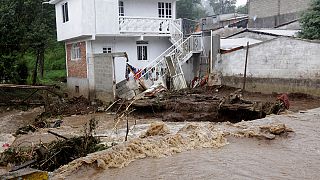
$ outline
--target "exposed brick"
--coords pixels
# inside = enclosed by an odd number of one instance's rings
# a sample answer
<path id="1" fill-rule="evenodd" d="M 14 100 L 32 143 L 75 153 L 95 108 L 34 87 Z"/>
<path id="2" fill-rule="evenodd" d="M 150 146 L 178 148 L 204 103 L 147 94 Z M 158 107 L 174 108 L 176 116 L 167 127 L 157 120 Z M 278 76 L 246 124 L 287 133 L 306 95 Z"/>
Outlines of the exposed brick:
<path id="1" fill-rule="evenodd" d="M 86 42 L 82 41 L 83 42 L 78 42 L 81 52 L 81 59 L 79 60 L 71 60 L 71 52 L 72 44 L 67 44 L 66 46 L 67 50 L 67 64 L 68 70 L 67 68 L 68 73 L 68 77 L 74 77 L 83 78 L 87 78 L 87 71 L 86 52 Z"/>

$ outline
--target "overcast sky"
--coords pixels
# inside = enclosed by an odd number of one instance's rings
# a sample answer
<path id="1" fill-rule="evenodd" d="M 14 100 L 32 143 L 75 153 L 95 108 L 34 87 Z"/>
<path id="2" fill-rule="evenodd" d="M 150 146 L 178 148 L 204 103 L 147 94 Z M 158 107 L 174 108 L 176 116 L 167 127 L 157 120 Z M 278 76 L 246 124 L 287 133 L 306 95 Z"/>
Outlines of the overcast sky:
<path id="1" fill-rule="evenodd" d="M 245 5 L 247 1 L 248 0 L 237 0 L 237 6 L 241 5 Z"/>

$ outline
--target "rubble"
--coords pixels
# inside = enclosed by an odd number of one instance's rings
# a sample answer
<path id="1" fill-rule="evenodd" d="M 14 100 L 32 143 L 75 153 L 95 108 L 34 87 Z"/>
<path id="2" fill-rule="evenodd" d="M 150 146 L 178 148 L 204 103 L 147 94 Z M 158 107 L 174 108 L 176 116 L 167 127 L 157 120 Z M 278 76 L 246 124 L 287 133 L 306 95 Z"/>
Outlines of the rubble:
<path id="1" fill-rule="evenodd" d="M 75 159 L 86 156 L 87 154 L 95 152 L 99 150 L 106 149 L 105 145 L 99 145 L 100 141 L 99 138 L 92 136 L 92 133 L 95 128 L 96 124 L 95 120 L 93 118 L 89 124 L 85 126 L 85 135 L 77 137 L 67 138 L 56 133 L 49 131 L 49 133 L 53 134 L 62 139 L 46 144 L 41 143 L 37 145 L 11 147 L 5 150 L 0 156 L 0 165 L 4 166 L 13 165 L 12 171 L 14 171 L 28 167 L 30 167 L 49 172 L 53 171 L 61 166 L 66 164 L 70 162 Z"/>

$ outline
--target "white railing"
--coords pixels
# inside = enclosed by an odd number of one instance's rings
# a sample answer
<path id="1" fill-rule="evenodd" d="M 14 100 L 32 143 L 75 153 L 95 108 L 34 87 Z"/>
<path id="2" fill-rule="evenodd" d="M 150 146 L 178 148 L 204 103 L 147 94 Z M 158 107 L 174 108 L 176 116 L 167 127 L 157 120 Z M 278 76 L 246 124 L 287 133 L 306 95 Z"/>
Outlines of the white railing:
<path id="1" fill-rule="evenodd" d="M 167 18 L 160 18 L 140 17 L 125 17 L 125 16 L 119 18 L 119 27 L 120 33 L 147 33 L 166 34 L 170 34 L 170 27 L 172 20 L 173 19 Z"/>
<path id="2" fill-rule="evenodd" d="M 146 76 L 163 76 L 166 74 L 167 66 L 165 59 L 168 55 L 172 57 L 174 62 L 181 64 L 179 65 L 183 64 L 182 61 L 185 61 L 184 57 L 188 56 L 190 54 L 188 53 L 196 52 L 200 52 L 202 49 L 201 39 L 201 35 L 192 35 L 183 41 L 181 39 L 178 41 L 159 56 L 145 67 L 143 70 L 142 77 L 141 75 L 140 79 L 146 79 Z M 178 68 L 178 64 L 176 64 L 176 68 Z M 150 75 L 150 71 L 151 73 L 156 75 Z"/>
<path id="3" fill-rule="evenodd" d="M 181 39 L 183 38 L 183 34 L 182 32 L 181 25 L 176 23 L 176 21 L 177 20 L 173 20 L 175 21 L 172 21 L 170 31 L 171 36 L 171 40 L 173 44 L 177 42 Z M 179 21 L 177 21 L 177 22 L 181 22 Z"/>

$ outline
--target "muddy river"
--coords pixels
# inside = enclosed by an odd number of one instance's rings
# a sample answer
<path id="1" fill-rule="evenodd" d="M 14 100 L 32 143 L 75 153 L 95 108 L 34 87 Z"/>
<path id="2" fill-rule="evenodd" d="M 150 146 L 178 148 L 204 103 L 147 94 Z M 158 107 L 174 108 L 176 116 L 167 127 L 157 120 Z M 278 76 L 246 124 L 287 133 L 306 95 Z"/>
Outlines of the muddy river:
<path id="1" fill-rule="evenodd" d="M 270 140 L 255 138 L 244 138 L 228 137 L 228 144 L 219 148 L 201 148 L 180 153 L 160 158 L 147 158 L 133 161 L 127 167 L 102 170 L 98 168 L 90 166 L 82 167 L 65 178 L 68 179 L 131 179 L 129 180 L 138 179 L 320 179 L 320 109 L 316 109 L 301 113 L 279 116 L 274 116 L 268 117 L 262 120 L 253 121 L 254 125 L 270 123 L 283 123 L 294 130 L 294 132 L 285 137 L 278 137 L 274 140 Z"/>

